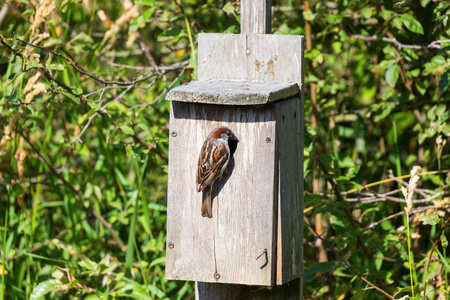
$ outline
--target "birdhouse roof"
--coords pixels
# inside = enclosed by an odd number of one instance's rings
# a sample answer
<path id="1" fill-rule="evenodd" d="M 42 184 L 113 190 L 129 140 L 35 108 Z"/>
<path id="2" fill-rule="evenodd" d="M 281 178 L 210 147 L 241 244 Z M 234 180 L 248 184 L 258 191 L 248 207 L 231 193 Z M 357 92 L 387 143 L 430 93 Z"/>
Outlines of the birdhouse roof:
<path id="1" fill-rule="evenodd" d="M 208 80 L 193 81 L 185 85 L 178 86 L 170 91 L 164 99 L 172 101 L 199 103 L 227 105 L 263 105 L 298 95 L 301 92 L 297 83 L 254 82 L 240 81 Z"/>

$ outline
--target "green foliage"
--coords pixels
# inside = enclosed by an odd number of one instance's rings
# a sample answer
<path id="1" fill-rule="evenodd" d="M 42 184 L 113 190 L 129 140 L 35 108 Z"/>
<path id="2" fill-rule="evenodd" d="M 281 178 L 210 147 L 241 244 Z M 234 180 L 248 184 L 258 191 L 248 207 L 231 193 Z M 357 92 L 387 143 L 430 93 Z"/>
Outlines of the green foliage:
<path id="1" fill-rule="evenodd" d="M 12 7 L 0 22 L 0 245 L 1 299 L 79 298 L 92 299 L 192 299 L 193 283 L 164 280 L 169 104 L 164 101 L 166 90 L 195 78 L 196 66 L 195 41 L 200 32 L 239 33 L 240 2 L 139 0 L 118 2 L 101 0 L 93 1 L 56 0 L 54 9 L 47 13 L 40 10 L 41 1 L 6 1 Z M 379 299 L 380 292 L 368 286 L 361 276 L 392 295 L 405 296 L 411 293 L 410 268 L 407 246 L 411 238 L 413 284 L 416 298 L 426 290 L 428 300 L 449 293 L 445 230 L 439 234 L 446 218 L 450 180 L 444 171 L 450 169 L 449 141 L 450 131 L 449 89 L 450 1 L 311 1 L 307 11 L 302 0 L 276 2 L 273 27 L 275 34 L 304 35 L 313 42 L 305 53 L 305 216 L 335 250 L 318 241 L 316 235 L 305 226 L 305 296 L 336 299 Z M 403 198 L 395 181 L 370 184 L 385 179 L 387 171 L 394 170 L 392 177 L 408 174 L 412 166 L 420 164 L 423 169 L 419 189 L 412 198 L 424 200 L 413 204 L 411 236 L 406 235 Z M 32 28 L 38 14 L 42 14 L 43 22 Z M 348 269 L 341 259 L 346 260 L 353 270 Z M 440 242 L 432 254 L 434 241 Z M 319 191 L 313 185 L 318 181 Z"/>
<path id="2" fill-rule="evenodd" d="M 334 2 L 310 1 L 308 11 L 281 9 L 275 13 L 279 33 L 290 34 L 300 31 L 312 40 L 311 50 L 305 51 L 306 69 L 305 75 L 306 111 L 315 112 L 318 124 L 306 139 L 307 176 L 305 181 L 307 193 L 314 191 L 314 161 L 319 161 L 318 182 L 327 198 L 305 196 L 305 214 L 310 223 L 322 217 L 322 234 L 352 268 L 376 286 L 397 297 L 411 295 L 410 268 L 407 245 L 411 239 L 411 261 L 423 260 L 412 267 L 411 271 L 416 297 L 422 297 L 427 270 L 444 281 L 439 286 L 427 286 L 428 300 L 441 293 L 448 294 L 447 270 L 437 268 L 433 262 L 427 266 L 434 241 L 444 239 L 442 245 L 446 244 L 445 231 L 439 237 L 437 231 L 447 217 L 441 204 L 447 205 L 450 179 L 446 175 L 449 169 L 448 142 L 449 106 L 448 77 L 449 61 L 448 50 L 450 2 L 412 1 L 395 2 L 385 1 L 338 1 Z M 318 297 L 338 298 L 344 295 L 358 299 L 378 299 L 381 293 L 373 289 L 362 289 L 369 286 L 358 275 L 351 279 L 337 269 L 317 276 L 305 286 L 307 296 L 317 293 Z M 405 201 L 400 191 L 394 193 L 399 184 L 394 181 L 375 183 L 385 178 L 387 170 L 394 170 L 392 176 L 406 175 L 414 164 L 423 168 L 420 185 L 429 193 L 414 194 L 413 199 L 422 199 L 422 202 L 414 202 L 410 237 L 405 229 L 406 217 L 402 221 L 403 205 L 393 201 Z M 325 259 L 342 263 L 328 247 L 321 244 L 317 246 L 305 246 L 306 275 L 318 265 L 317 250 L 326 252 Z M 443 254 L 440 266 L 447 265 L 447 257 Z M 339 282 L 351 283 L 352 287 L 345 288 Z M 314 238 L 310 231 L 305 231 L 305 235 Z M 440 211 L 436 215 L 428 207 Z M 305 30 L 308 22 L 312 32 Z M 349 196 L 340 192 L 353 191 Z M 433 198 L 441 202 L 434 206 Z M 317 109 L 312 106 L 317 101 Z"/>
<path id="3" fill-rule="evenodd" d="M 193 283 L 166 282 L 164 278 L 169 104 L 163 100 L 168 89 L 193 78 L 193 70 L 188 67 L 194 46 L 192 36 L 207 28 L 216 33 L 239 24 L 221 13 L 222 6 L 216 2 L 180 5 L 171 1 L 142 0 L 118 2 L 65 0 L 65 1 L 46 2 L 8 1 L 11 8 L 0 21 L 2 44 L 0 48 L 0 211 L 1 253 L 2 277 L 1 299 L 60 298 L 65 294 L 90 299 L 118 299 L 124 297 L 139 299 L 181 299 L 193 292 Z M 39 13 L 43 22 L 37 25 Z"/>
<path id="4" fill-rule="evenodd" d="M 305 270 L 303 281 L 305 283 L 310 281 L 314 279 L 319 272 L 322 273 L 326 272 L 335 267 L 335 264 L 332 262 L 321 262 L 323 263 L 318 263 L 310 266 L 310 267 Z"/>

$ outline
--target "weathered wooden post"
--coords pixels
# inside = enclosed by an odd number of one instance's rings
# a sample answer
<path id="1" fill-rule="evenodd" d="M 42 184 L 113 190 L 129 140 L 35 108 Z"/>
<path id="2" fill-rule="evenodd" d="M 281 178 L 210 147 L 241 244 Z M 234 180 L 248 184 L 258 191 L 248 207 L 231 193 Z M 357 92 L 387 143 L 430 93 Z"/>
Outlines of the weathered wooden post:
<path id="1" fill-rule="evenodd" d="M 270 0 L 241 0 L 241 34 L 200 34 L 198 49 L 199 80 L 173 89 L 166 98 L 171 101 L 167 238 L 166 278 L 196 281 L 196 299 L 300 299 L 303 273 L 303 126 L 304 121 L 303 96 L 303 36 L 271 35 L 271 9 Z M 229 166 L 229 175 L 225 175 L 213 189 L 213 218 L 202 218 L 200 210 L 203 195 L 196 190 L 197 161 L 203 142 L 211 130 L 221 125 L 231 128 L 240 141 Z"/>

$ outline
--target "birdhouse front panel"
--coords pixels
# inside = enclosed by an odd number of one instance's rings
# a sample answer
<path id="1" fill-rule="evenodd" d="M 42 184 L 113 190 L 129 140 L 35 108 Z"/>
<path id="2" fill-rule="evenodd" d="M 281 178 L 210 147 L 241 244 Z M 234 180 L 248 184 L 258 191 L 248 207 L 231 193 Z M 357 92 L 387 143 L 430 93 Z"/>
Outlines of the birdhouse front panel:
<path id="1" fill-rule="evenodd" d="M 276 234 L 278 187 L 276 153 L 276 113 L 271 104 L 262 107 L 217 105 L 171 101 L 169 165 L 166 278 L 171 279 L 270 286 L 276 284 Z M 232 130 L 239 142 L 223 176 L 212 188 L 212 218 L 201 216 L 202 192 L 197 191 L 197 172 L 199 157 L 203 144 L 209 133 L 218 126 L 225 126 Z"/>

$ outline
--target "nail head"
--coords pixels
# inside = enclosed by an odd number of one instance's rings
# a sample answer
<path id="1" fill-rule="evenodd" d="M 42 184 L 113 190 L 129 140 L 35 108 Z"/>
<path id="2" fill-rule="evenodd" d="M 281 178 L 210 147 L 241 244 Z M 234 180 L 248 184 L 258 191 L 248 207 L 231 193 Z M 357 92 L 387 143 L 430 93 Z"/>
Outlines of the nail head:
<path id="1" fill-rule="evenodd" d="M 245 52 L 247 56 L 248 55 L 251 53 L 249 49 L 248 48 Z"/>
<path id="2" fill-rule="evenodd" d="M 173 242 L 169 242 L 168 245 L 169 248 L 172 249 L 174 248 L 174 243 Z"/>
<path id="3" fill-rule="evenodd" d="M 176 131 L 172 131 L 171 135 L 173 136 L 171 137 L 176 137 L 177 136 L 177 132 Z"/>
<path id="4" fill-rule="evenodd" d="M 214 275 L 215 279 L 217 280 L 221 278 L 221 277 L 220 273 L 217 273 L 217 271 Z"/>
<path id="5" fill-rule="evenodd" d="M 267 137 L 266 140 L 267 143 L 271 143 L 271 138 L 269 137 Z"/>

